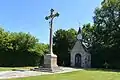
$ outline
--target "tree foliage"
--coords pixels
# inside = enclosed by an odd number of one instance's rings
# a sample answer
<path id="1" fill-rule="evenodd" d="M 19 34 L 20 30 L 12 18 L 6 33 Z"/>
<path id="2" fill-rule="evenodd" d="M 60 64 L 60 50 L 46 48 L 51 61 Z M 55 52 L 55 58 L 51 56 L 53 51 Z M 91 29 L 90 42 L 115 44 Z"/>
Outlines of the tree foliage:
<path id="1" fill-rule="evenodd" d="M 38 43 L 38 39 L 30 34 L 28 33 L 18 32 L 20 33 L 14 32 L 7 32 L 3 30 L 5 29 L 0 28 L 0 66 L 31 66 L 38 65 L 39 61 L 40 61 L 40 57 L 46 52 L 48 51 L 47 48 L 48 50 L 48 45 L 42 44 L 43 43 Z"/>
<path id="2" fill-rule="evenodd" d="M 92 63 L 93 67 L 103 67 L 103 64 L 106 62 L 110 65 L 109 68 L 120 68 L 120 65 L 118 63 L 120 60 L 120 53 L 119 55 L 120 49 L 120 0 L 105 0 L 101 3 L 101 7 L 96 8 L 95 10 L 95 14 L 93 18 L 94 22 L 94 25 L 92 26 L 88 25 L 88 24 L 83 26 L 83 32 L 85 36 L 85 41 L 86 39 L 88 43 L 92 44 L 92 46 L 90 50 L 92 54 Z"/>
<path id="3" fill-rule="evenodd" d="M 60 29 L 56 31 L 54 37 L 53 36 L 54 49 L 54 53 L 57 54 L 58 58 L 58 64 L 60 65 L 69 66 L 70 64 L 70 51 L 72 48 L 76 39 L 76 34 L 77 34 L 76 30 L 75 30 L 71 28 L 71 29 L 66 30 Z"/>

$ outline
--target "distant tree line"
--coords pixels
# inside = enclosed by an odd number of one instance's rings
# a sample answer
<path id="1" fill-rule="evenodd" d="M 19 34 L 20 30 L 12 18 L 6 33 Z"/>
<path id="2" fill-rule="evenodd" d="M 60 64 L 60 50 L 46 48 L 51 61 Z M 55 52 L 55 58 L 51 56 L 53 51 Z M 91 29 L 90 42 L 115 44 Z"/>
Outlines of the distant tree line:
<path id="1" fill-rule="evenodd" d="M 38 39 L 31 35 L 32 34 L 20 32 L 19 33 L 15 32 L 7 32 L 3 30 L 5 29 L 0 28 L 0 66 L 34 66 L 39 65 L 40 61 L 42 55 L 46 53 L 48 50 L 48 45 L 44 44 L 38 42 Z"/>

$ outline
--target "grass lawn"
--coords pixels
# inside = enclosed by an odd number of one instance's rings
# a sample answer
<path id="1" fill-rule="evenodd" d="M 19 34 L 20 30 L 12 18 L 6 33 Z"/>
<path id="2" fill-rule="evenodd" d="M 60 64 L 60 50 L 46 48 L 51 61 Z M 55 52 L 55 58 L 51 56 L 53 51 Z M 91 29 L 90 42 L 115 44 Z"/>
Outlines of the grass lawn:
<path id="1" fill-rule="evenodd" d="M 22 69 L 27 70 L 31 70 L 29 69 L 34 67 L 0 67 L 0 71 L 6 71 L 15 70 L 13 69 L 24 70 Z"/>
<path id="2" fill-rule="evenodd" d="M 76 71 L 67 73 L 59 74 L 54 74 L 46 75 L 31 77 L 22 78 L 12 79 L 8 79 L 11 80 L 120 80 L 120 72 L 112 72 L 108 71 L 94 70 L 79 70 L 81 71 Z"/>

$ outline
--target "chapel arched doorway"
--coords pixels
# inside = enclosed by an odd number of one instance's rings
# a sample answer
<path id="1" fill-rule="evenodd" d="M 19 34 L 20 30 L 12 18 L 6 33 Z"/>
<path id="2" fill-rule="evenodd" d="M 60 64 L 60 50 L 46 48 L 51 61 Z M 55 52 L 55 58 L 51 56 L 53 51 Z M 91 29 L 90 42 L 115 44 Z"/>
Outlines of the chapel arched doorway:
<path id="1" fill-rule="evenodd" d="M 77 67 L 81 67 L 81 55 L 80 54 L 76 54 L 75 57 L 75 66 Z"/>

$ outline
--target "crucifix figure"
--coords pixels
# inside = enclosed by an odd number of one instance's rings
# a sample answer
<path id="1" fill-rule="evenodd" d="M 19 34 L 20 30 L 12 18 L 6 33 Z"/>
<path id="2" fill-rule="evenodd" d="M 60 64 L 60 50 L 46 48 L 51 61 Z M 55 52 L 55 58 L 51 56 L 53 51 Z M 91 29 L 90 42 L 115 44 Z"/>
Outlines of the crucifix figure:
<path id="1" fill-rule="evenodd" d="M 49 23 L 50 25 L 50 38 L 49 42 L 50 50 L 49 48 L 50 52 L 51 56 L 53 54 L 52 45 L 53 45 L 52 38 L 52 34 L 53 24 L 53 20 L 54 18 L 59 16 L 59 13 L 57 11 L 55 14 L 53 9 L 50 10 L 50 15 L 45 17 L 46 20 L 50 19 Z"/>

